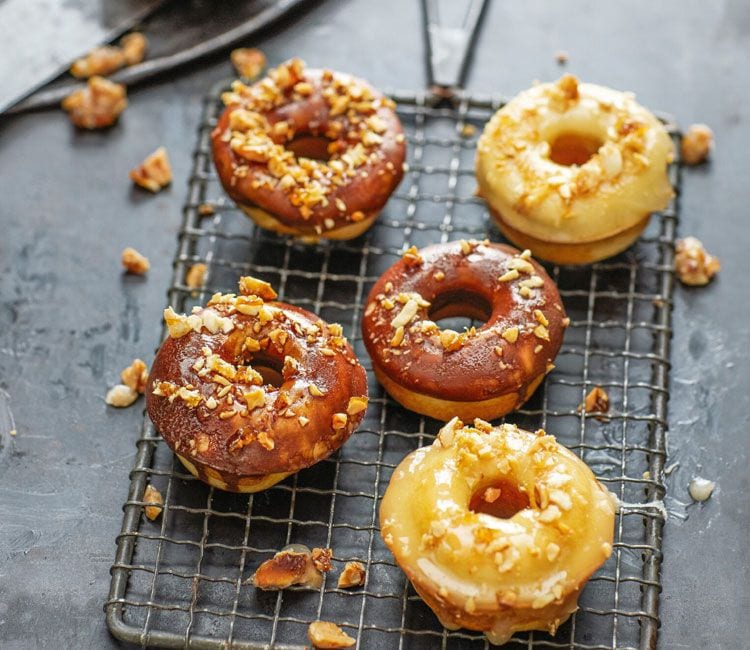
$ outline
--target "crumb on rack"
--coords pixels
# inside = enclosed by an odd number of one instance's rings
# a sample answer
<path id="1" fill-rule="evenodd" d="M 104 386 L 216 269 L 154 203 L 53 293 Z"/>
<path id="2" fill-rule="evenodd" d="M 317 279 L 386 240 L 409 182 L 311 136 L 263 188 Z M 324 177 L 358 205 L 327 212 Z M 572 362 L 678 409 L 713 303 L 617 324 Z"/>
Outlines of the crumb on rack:
<path id="1" fill-rule="evenodd" d="M 215 214 L 215 208 L 211 205 L 207 203 L 202 203 L 197 208 L 199 216 L 204 217 L 211 216 Z"/>
<path id="2" fill-rule="evenodd" d="M 144 506 L 144 513 L 147 518 L 152 521 L 159 517 L 163 510 L 163 497 L 159 490 L 150 484 L 146 486 L 143 497 L 144 503 L 149 504 Z"/>
<path id="3" fill-rule="evenodd" d="M 366 574 L 365 567 L 359 562 L 355 561 L 351 561 L 346 563 L 345 567 L 339 577 L 337 587 L 343 589 L 361 586 L 365 583 Z"/>
<path id="4" fill-rule="evenodd" d="M 682 161 L 688 165 L 696 165 L 705 161 L 708 157 L 713 147 L 713 132 L 706 124 L 693 124 L 687 130 L 682 137 L 681 146 L 681 153 Z"/>
<path id="5" fill-rule="evenodd" d="M 188 288 L 195 289 L 200 288 L 203 284 L 206 276 L 207 266 L 204 262 L 191 265 L 186 275 L 186 285 Z"/>
<path id="6" fill-rule="evenodd" d="M 137 392 L 125 384 L 117 384 L 108 391 L 105 397 L 105 401 L 108 405 L 119 408 L 124 408 L 133 404 L 138 397 L 138 392 Z"/>
<path id="7" fill-rule="evenodd" d="M 308 628 L 308 638 L 315 648 L 322 649 L 332 649 L 352 647 L 356 643 L 355 639 L 348 635 L 337 625 L 331 622 L 318 620 L 311 623 Z"/>
<path id="8" fill-rule="evenodd" d="M 703 286 L 709 283 L 713 276 L 720 271 L 721 267 L 720 261 L 706 250 L 701 241 L 691 236 L 676 241 L 675 254 L 675 272 L 682 283 L 691 286 Z"/>
<path id="9" fill-rule="evenodd" d="M 100 76 L 92 76 L 85 87 L 75 91 L 66 97 L 61 104 L 63 109 L 69 114 L 69 118 L 76 127 L 92 130 L 111 126 L 128 105 L 125 85 L 114 83 Z"/>
<path id="10" fill-rule="evenodd" d="M 149 260 L 143 255 L 135 249 L 131 247 L 127 247 L 122 251 L 121 258 L 122 265 L 128 273 L 139 275 L 142 275 L 149 271 L 150 267 Z"/>
<path id="11" fill-rule="evenodd" d="M 307 547 L 297 544 L 293 544 L 276 553 L 273 558 L 265 561 L 259 566 L 252 578 L 252 584 L 257 588 L 264 590 L 282 590 L 294 585 L 299 585 L 314 588 L 318 588 L 322 583 L 322 576 L 313 559 L 313 555 L 316 551 L 320 562 L 320 553 L 324 549 L 315 549 L 311 552 Z"/>
<path id="12" fill-rule="evenodd" d="M 121 375 L 122 383 L 127 386 L 132 390 L 140 394 L 144 393 L 148 380 L 149 375 L 147 366 L 143 360 L 136 358 L 129 366 L 122 370 Z"/>
<path id="13" fill-rule="evenodd" d="M 583 403 L 579 405 L 577 411 L 580 413 L 584 411 L 587 413 L 597 413 L 597 419 L 602 420 L 607 420 L 600 415 L 609 412 L 610 403 L 608 393 L 599 385 L 593 387 L 586 396 Z"/>
<path id="14" fill-rule="evenodd" d="M 130 171 L 130 177 L 137 185 L 155 193 L 170 184 L 172 180 L 172 172 L 166 148 L 162 146 L 157 149 L 144 160 L 141 165 Z"/>
<path id="15" fill-rule="evenodd" d="M 231 62 L 238 74 L 242 77 L 248 80 L 255 80 L 261 73 L 266 65 L 266 57 L 262 51 L 256 48 L 239 48 L 232 51 L 230 55 Z"/>
<path id="16" fill-rule="evenodd" d="M 469 123 L 464 123 L 460 129 L 460 135 L 465 138 L 469 138 L 476 134 L 476 127 Z"/>
<path id="17" fill-rule="evenodd" d="M 317 570 L 323 573 L 328 572 L 332 569 L 332 548 L 313 548 L 311 555 L 314 566 Z"/>

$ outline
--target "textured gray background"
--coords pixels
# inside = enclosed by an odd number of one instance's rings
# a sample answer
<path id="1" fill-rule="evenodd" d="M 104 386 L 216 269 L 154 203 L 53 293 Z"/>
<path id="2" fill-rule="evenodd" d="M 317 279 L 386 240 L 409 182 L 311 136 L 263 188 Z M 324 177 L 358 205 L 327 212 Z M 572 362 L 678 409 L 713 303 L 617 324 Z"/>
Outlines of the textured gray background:
<path id="1" fill-rule="evenodd" d="M 9 392 L 19 434 L 13 441 L 0 436 L 0 648 L 104 648 L 118 646 L 107 633 L 101 608 L 106 594 L 141 408 L 117 411 L 105 407 L 103 395 L 134 355 L 149 359 L 158 341 L 160 321 L 203 93 L 217 80 L 232 74 L 224 56 L 130 93 L 131 105 L 115 128 L 101 133 L 77 133 L 57 110 L 0 120 L 0 386 Z M 720 279 L 706 289 L 677 289 L 672 357 L 669 463 L 680 462 L 668 479 L 670 515 L 664 541 L 661 648 L 749 648 L 748 458 L 750 273 L 747 228 L 750 95 L 750 5 L 744 0 L 605 3 L 581 0 L 494 1 L 486 18 L 468 80 L 469 89 L 515 94 L 535 79 L 550 80 L 561 74 L 552 54 L 562 48 L 571 54 L 567 69 L 588 80 L 635 91 L 645 105 L 675 114 L 682 125 L 701 120 L 715 129 L 718 149 L 710 165 L 685 172 L 681 234 L 695 234 L 723 260 Z M 296 54 L 310 63 L 350 71 L 382 87 L 417 88 L 424 86 L 423 46 L 417 0 L 329 0 L 257 41 L 273 63 Z M 155 197 L 131 189 L 127 171 L 160 143 L 169 149 L 175 175 L 173 186 Z M 128 244 L 148 255 L 153 267 L 146 279 L 120 274 L 119 253 Z M 696 473 L 718 481 L 717 491 L 708 503 L 688 505 L 687 483 Z M 0 60 L 0 76 L 24 72 L 5 69 Z"/>

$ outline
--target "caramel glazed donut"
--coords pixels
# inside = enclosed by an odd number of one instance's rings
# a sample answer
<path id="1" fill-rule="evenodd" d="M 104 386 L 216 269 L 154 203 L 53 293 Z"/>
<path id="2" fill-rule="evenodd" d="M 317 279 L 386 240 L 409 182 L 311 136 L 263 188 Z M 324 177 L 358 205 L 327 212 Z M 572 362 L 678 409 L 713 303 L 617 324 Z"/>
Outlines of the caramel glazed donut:
<path id="1" fill-rule="evenodd" d="M 269 284 L 246 276 L 240 279 L 240 294 L 215 294 L 204 308 L 196 307 L 190 316 L 176 314 L 170 307 L 164 312 L 169 335 L 157 354 L 150 375 L 150 388 L 147 392 L 147 412 L 167 444 L 193 475 L 216 488 L 238 492 L 255 492 L 267 488 L 300 469 L 324 459 L 343 444 L 363 419 L 368 402 L 366 375 L 337 324 L 328 324 L 305 310 L 272 300 L 277 296 Z"/>
<path id="2" fill-rule="evenodd" d="M 302 60 L 294 59 L 268 72 L 269 76 L 249 87 L 236 80 L 222 98 L 226 106 L 212 134 L 213 157 L 222 184 L 233 200 L 261 227 L 312 241 L 322 238 L 350 240 L 368 229 L 403 176 L 405 153 L 404 136 L 401 124 L 393 109 L 395 104 L 364 81 L 345 74 L 323 70 L 306 69 Z"/>
<path id="3" fill-rule="evenodd" d="M 413 247 L 378 280 L 370 292 L 362 324 L 363 335 L 376 377 L 394 399 L 410 410 L 446 421 L 453 417 L 495 419 L 518 407 L 528 399 L 553 366 L 552 362 L 561 346 L 564 328 L 569 324 L 557 288 L 541 266 L 532 259 L 528 250 L 522 253 L 508 246 L 494 243 L 462 240 L 428 247 L 418 251 Z M 433 321 L 459 315 L 487 322 L 480 327 L 473 327 L 461 333 L 440 327 Z"/>
<path id="4" fill-rule="evenodd" d="M 384 495 L 380 511 L 381 531 L 385 542 L 417 592 L 449 630 L 463 627 L 484 632 L 491 643 L 504 644 L 517 631 L 540 629 L 553 634 L 577 607 L 578 594 L 589 577 L 612 553 L 615 500 L 580 459 L 541 430 L 534 434 L 510 425 L 495 427 L 480 420 L 466 427 L 456 418 L 445 425 L 431 446 L 420 448 L 405 458 L 396 469 Z"/>
<path id="5" fill-rule="evenodd" d="M 581 83 L 572 75 L 566 75 L 554 84 L 541 84 L 523 92 L 498 111 L 486 125 L 478 144 L 476 172 L 480 195 L 484 197 L 502 233 L 518 246 L 530 249 L 539 258 L 562 264 L 583 264 L 615 255 L 631 245 L 647 225 L 652 212 L 664 209 L 673 195 L 666 168 L 673 158 L 673 144 L 665 128 L 655 116 L 636 102 L 631 93 L 622 93 L 597 85 Z"/>

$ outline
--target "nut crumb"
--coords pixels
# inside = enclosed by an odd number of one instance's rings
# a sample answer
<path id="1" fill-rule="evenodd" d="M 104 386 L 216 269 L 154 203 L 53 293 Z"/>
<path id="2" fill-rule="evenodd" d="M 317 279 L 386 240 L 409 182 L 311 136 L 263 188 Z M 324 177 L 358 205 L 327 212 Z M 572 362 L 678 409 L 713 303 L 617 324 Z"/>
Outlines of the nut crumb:
<path id="1" fill-rule="evenodd" d="M 338 626 L 331 622 L 317 620 L 311 623 L 308 629 L 308 637 L 315 648 L 322 649 L 332 649 L 352 647 L 356 643 L 355 639 L 348 635 Z"/>
<path id="2" fill-rule="evenodd" d="M 332 548 L 313 548 L 311 556 L 315 568 L 322 573 L 329 572 L 332 568 L 332 561 L 331 563 L 332 552 Z"/>
<path id="3" fill-rule="evenodd" d="M 211 216 L 215 214 L 215 210 L 213 206 L 207 203 L 202 203 L 197 208 L 199 216 L 204 217 Z"/>
<path id="4" fill-rule="evenodd" d="M 468 123 L 464 123 L 461 127 L 460 132 L 461 136 L 465 138 L 470 138 L 476 133 L 476 129 L 473 125 Z"/>
<path id="5" fill-rule="evenodd" d="M 62 102 L 61 106 L 69 114 L 69 118 L 76 127 L 92 130 L 111 126 L 128 105 L 125 85 L 114 83 L 100 76 L 92 76 L 88 81 L 86 87 L 75 91 L 66 97 Z"/>
<path id="6" fill-rule="evenodd" d="M 138 392 L 137 392 L 128 386 L 123 384 L 118 384 L 111 388 L 107 393 L 105 397 L 105 401 L 108 405 L 119 408 L 124 408 L 133 404 L 138 397 Z"/>
<path id="7" fill-rule="evenodd" d="M 148 259 L 132 247 L 127 247 L 122 251 L 121 258 L 122 265 L 128 273 L 139 275 L 143 275 L 150 270 L 150 264 Z"/>
<path id="8" fill-rule="evenodd" d="M 709 283 L 713 276 L 722 268 L 718 259 L 707 252 L 701 241 L 694 237 L 688 237 L 677 241 L 675 251 L 675 270 L 680 281 L 684 284 L 692 286 L 703 286 Z"/>
<path id="9" fill-rule="evenodd" d="M 587 394 L 583 403 L 579 405 L 577 410 L 580 414 L 584 409 L 586 413 L 592 413 L 596 412 L 601 414 L 608 413 L 610 404 L 608 394 L 601 386 L 594 386 L 591 391 Z M 608 419 L 600 415 L 595 417 L 602 422 Z"/>
<path id="10" fill-rule="evenodd" d="M 130 177 L 137 185 L 155 193 L 170 184 L 172 180 L 172 171 L 166 149 L 162 146 L 157 149 L 144 160 L 140 166 L 133 169 L 130 173 Z"/>
<path id="11" fill-rule="evenodd" d="M 163 510 L 163 497 L 159 490 L 150 484 L 146 486 L 143 497 L 144 503 L 158 504 L 160 505 L 145 505 L 144 510 L 145 516 L 152 521 L 159 517 Z"/>
<path id="12" fill-rule="evenodd" d="M 681 153 L 682 161 L 688 165 L 696 165 L 705 161 L 708 157 L 713 147 L 713 132 L 706 124 L 695 124 L 690 126 L 683 136 L 681 144 Z"/>
<path id="13" fill-rule="evenodd" d="M 83 57 L 76 59 L 70 68 L 70 72 L 75 78 L 84 79 L 97 75 L 106 76 L 125 66 L 125 57 L 123 52 L 120 48 L 113 46 L 101 46 L 93 49 Z"/>
<path id="14" fill-rule="evenodd" d="M 122 370 L 121 375 L 121 379 L 124 385 L 128 386 L 132 390 L 143 395 L 145 391 L 149 375 L 147 366 L 143 360 L 136 358 L 129 366 Z"/>
<path id="15" fill-rule="evenodd" d="M 364 566 L 359 562 L 355 561 L 351 561 L 346 563 L 345 567 L 339 577 L 337 587 L 343 589 L 361 586 L 365 583 L 366 573 Z"/>
<path id="16" fill-rule="evenodd" d="M 261 73 L 266 65 L 266 57 L 261 50 L 254 48 L 239 48 L 232 51 L 230 55 L 231 62 L 238 74 L 245 79 L 252 80 L 256 79 Z"/>
<path id="17" fill-rule="evenodd" d="M 322 575 L 313 562 L 311 551 L 303 545 L 293 544 L 276 553 L 273 558 L 267 560 L 260 565 L 251 579 L 254 587 L 264 590 L 281 590 L 293 585 L 301 585 L 317 589 L 322 583 Z"/>
<path id="18" fill-rule="evenodd" d="M 186 275 L 186 285 L 188 288 L 195 289 L 199 288 L 203 285 L 207 269 L 206 263 L 196 263 L 190 267 Z"/>
<path id="19" fill-rule="evenodd" d="M 133 65 L 143 61 L 148 47 L 148 42 L 145 36 L 138 32 L 133 32 L 124 36 L 119 43 L 127 66 Z"/>
<path id="20" fill-rule="evenodd" d="M 554 57 L 557 63 L 561 65 L 566 64 L 569 60 L 569 53 L 564 50 L 559 50 L 555 52 Z"/>
<path id="21" fill-rule="evenodd" d="M 423 259 L 421 255 L 420 255 L 416 246 L 412 246 L 403 253 L 402 258 L 404 262 L 407 266 L 419 266 L 423 263 Z"/>

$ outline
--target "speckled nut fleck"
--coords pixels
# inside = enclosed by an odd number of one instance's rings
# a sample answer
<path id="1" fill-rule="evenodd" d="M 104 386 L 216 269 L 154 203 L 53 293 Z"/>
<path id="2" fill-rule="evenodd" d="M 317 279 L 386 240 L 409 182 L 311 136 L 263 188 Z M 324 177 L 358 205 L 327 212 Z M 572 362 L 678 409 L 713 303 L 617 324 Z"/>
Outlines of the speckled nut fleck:
<path id="1" fill-rule="evenodd" d="M 673 158 L 673 143 L 665 128 L 653 114 L 637 103 L 632 95 L 596 85 L 581 83 L 572 75 L 564 75 L 558 82 L 538 85 L 521 93 L 497 112 L 487 124 L 478 144 L 476 171 L 479 193 L 486 201 L 502 233 L 515 244 L 529 249 L 539 258 L 563 264 L 584 264 L 615 255 L 630 246 L 645 228 L 652 212 L 665 208 L 673 194 L 666 168 Z"/>
<path id="2" fill-rule="evenodd" d="M 338 325 L 326 323 L 305 310 L 272 300 L 277 296 L 269 284 L 253 278 L 240 278 L 240 295 L 215 293 L 205 308 L 196 307 L 191 315 L 176 314 L 171 308 L 164 311 L 169 333 L 153 363 L 146 392 L 148 413 L 167 444 L 192 474 L 217 488 L 239 492 L 255 492 L 270 487 L 292 473 L 328 457 L 344 443 L 363 419 L 367 405 L 366 375 Z"/>
<path id="3" fill-rule="evenodd" d="M 393 398 L 408 409 L 445 421 L 453 417 L 495 419 L 520 406 L 530 397 L 550 369 L 562 343 L 564 328 L 569 324 L 556 286 L 543 269 L 529 254 L 501 244 L 462 240 L 427 247 L 419 251 L 412 248 L 377 281 L 368 298 L 362 323 L 363 336 L 377 378 Z M 435 321 L 457 315 L 485 321 L 484 325 L 461 332 L 440 328 Z"/>
<path id="4" fill-rule="evenodd" d="M 542 431 L 531 433 L 510 425 L 493 426 L 480 420 L 466 427 L 456 418 L 443 427 L 434 443 L 409 454 L 396 469 L 384 495 L 380 511 L 381 532 L 386 543 L 418 593 L 448 629 L 462 627 L 484 632 L 492 643 L 500 645 L 518 631 L 543 629 L 551 634 L 576 610 L 579 593 L 590 576 L 611 555 L 615 512 L 614 499 L 579 458 Z"/>
<path id="5" fill-rule="evenodd" d="M 311 241 L 322 239 L 352 239 L 369 228 L 403 176 L 405 155 L 404 134 L 392 102 L 364 81 L 342 73 L 306 68 L 301 60 L 293 59 L 268 72 L 267 76 L 249 87 L 238 80 L 223 97 L 226 107 L 212 133 L 213 158 L 222 184 L 233 200 L 261 227 Z"/>

